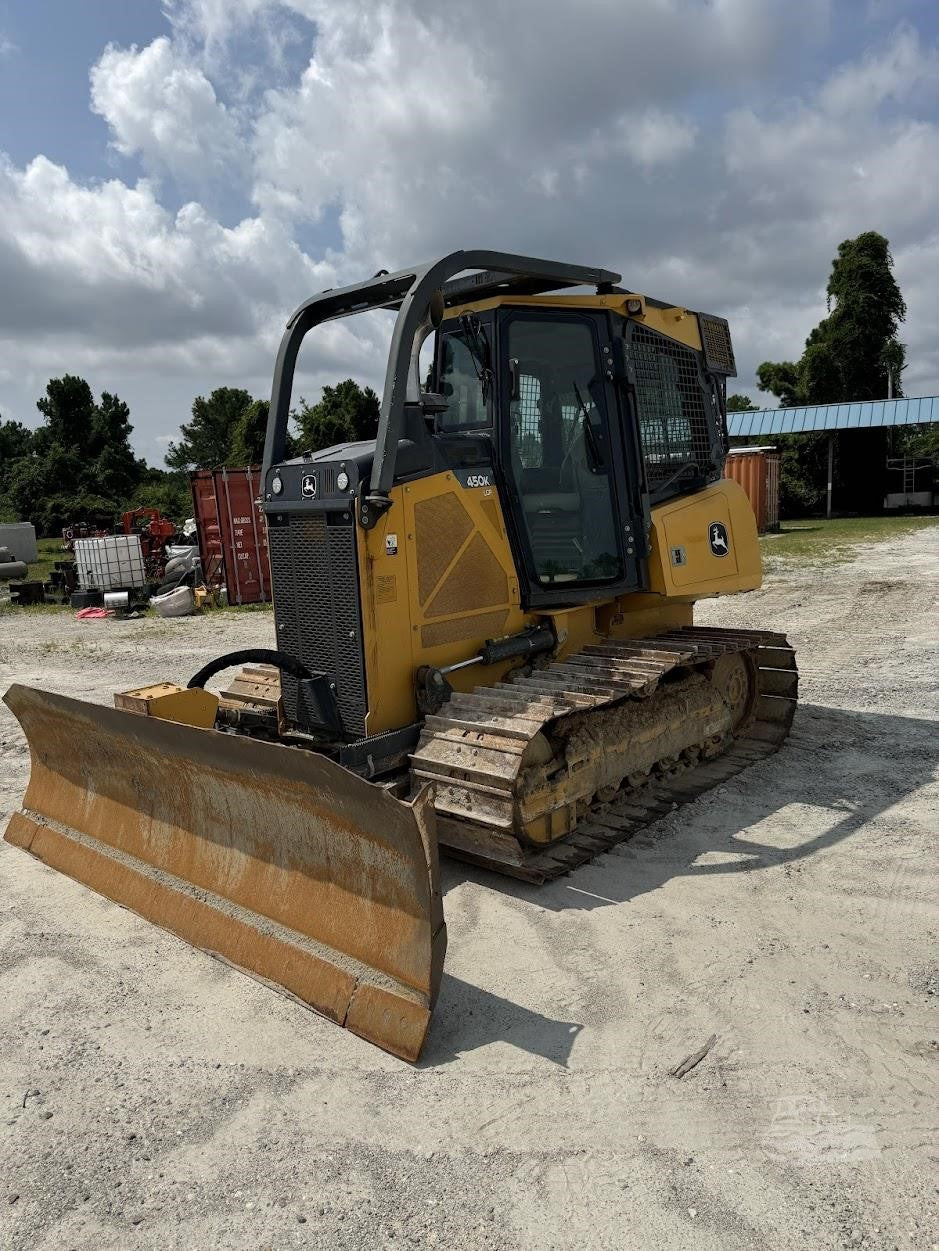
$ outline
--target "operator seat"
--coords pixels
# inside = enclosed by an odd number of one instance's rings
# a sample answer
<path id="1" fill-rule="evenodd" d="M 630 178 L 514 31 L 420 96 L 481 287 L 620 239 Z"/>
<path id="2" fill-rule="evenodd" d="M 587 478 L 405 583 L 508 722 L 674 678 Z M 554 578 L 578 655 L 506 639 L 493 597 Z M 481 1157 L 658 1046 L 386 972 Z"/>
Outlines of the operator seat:
<path id="1" fill-rule="evenodd" d="M 513 434 L 511 452 L 513 473 L 518 487 L 536 568 L 541 576 L 570 581 L 579 575 L 582 564 L 582 502 L 576 482 L 562 483 L 563 457 L 560 453 L 563 420 L 555 392 L 551 388 L 546 403 L 539 397 L 535 402 L 538 412 L 539 444 L 543 458 L 554 447 L 558 463 L 525 468 L 519 452 L 520 432 L 518 415 L 513 416 Z M 540 379 L 547 376 L 547 368 L 539 362 L 539 366 L 522 366 L 522 371 Z M 552 423 L 557 437 L 552 440 L 545 436 Z"/>

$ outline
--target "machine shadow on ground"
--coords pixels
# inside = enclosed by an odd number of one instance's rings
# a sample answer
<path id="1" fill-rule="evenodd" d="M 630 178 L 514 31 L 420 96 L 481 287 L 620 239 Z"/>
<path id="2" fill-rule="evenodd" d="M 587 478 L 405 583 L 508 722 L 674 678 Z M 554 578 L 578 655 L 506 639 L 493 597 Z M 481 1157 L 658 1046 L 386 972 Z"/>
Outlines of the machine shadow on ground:
<path id="1" fill-rule="evenodd" d="M 505 1040 L 530 1055 L 538 1056 L 566 1068 L 575 1040 L 584 1027 L 581 1023 L 551 1018 L 444 972 L 433 1021 L 418 1068 L 432 1068 L 460 1059 L 465 1053 L 499 1040 Z"/>
<path id="2" fill-rule="evenodd" d="M 554 911 L 615 906 L 654 890 L 675 876 L 699 877 L 761 870 L 805 859 L 850 837 L 856 830 L 932 780 L 939 765 L 939 723 L 927 720 L 844 710 L 816 705 L 801 705 L 791 735 L 778 753 L 748 768 L 722 787 L 734 789 L 734 803 L 721 809 L 720 817 L 695 818 L 707 794 L 642 829 L 609 853 L 555 881 L 539 887 L 446 858 L 441 861 L 443 893 L 467 879 Z M 785 847 L 744 837 L 749 829 L 795 803 L 826 808 L 833 820 L 826 832 Z M 848 756 L 865 755 L 869 786 L 858 801 L 858 764 Z M 736 854 L 739 858 L 721 863 L 694 863 L 707 852 Z"/>
<path id="3" fill-rule="evenodd" d="M 798 862 L 836 845 L 934 779 L 939 761 L 939 724 L 928 720 L 842 710 L 818 705 L 801 706 L 791 736 L 780 752 L 722 785 L 733 790 L 733 802 L 701 817 L 701 800 L 685 805 L 639 832 L 634 839 L 550 884 L 538 887 L 446 858 L 441 861 L 443 893 L 469 880 L 535 906 L 555 911 L 618 906 L 655 890 L 677 876 L 698 877 L 763 870 Z M 458 1055 L 501 1039 L 564 1066 L 583 1024 L 546 1017 L 445 973 L 434 1022 L 421 1065 L 428 1068 L 457 1059 Z M 832 818 L 825 832 L 785 847 L 745 836 L 749 830 L 792 805 L 827 809 Z M 721 863 L 696 863 L 709 851 L 737 856 Z M 859 769 L 867 780 L 862 799 L 857 799 Z"/>
<path id="4" fill-rule="evenodd" d="M 467 879 L 549 909 L 611 907 L 658 888 L 675 876 L 708 877 L 722 873 L 747 873 L 801 860 L 836 844 L 934 778 L 939 764 L 939 723 L 911 717 L 898 717 L 804 704 L 796 714 L 793 732 L 778 753 L 746 769 L 722 786 L 735 788 L 734 805 L 721 809 L 721 818 L 694 819 L 707 794 L 649 825 L 602 857 L 540 887 L 444 857 L 440 864 L 444 893 Z M 747 830 L 795 803 L 827 808 L 834 820 L 825 832 L 788 848 L 743 837 Z M 869 786 L 858 801 L 858 763 L 845 761 L 848 754 L 868 756 Z M 694 864 L 704 852 L 738 853 L 741 858 L 722 863 Z"/>

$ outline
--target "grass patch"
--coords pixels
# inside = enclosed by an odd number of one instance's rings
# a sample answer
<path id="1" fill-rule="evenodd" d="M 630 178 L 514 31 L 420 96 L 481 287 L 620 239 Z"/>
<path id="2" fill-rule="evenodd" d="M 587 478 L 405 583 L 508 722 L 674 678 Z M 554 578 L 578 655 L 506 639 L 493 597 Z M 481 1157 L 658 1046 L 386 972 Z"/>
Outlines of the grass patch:
<path id="1" fill-rule="evenodd" d="M 38 581 L 45 583 L 49 581 L 56 562 L 71 559 L 70 553 L 64 550 L 61 539 L 50 538 L 37 540 L 37 560 L 28 564 L 25 581 Z M 0 602 L 0 615 L 18 614 L 25 612 L 37 614 L 59 613 L 69 610 L 69 605 L 47 604 L 20 606 L 11 604 L 6 598 L 7 593 L 4 589 L 4 597 Z"/>
<path id="2" fill-rule="evenodd" d="M 33 614 L 59 614 L 68 609 L 69 605 L 45 604 L 22 606 L 14 605 L 7 600 L 0 600 L 0 616 L 10 616 L 24 613 Z"/>
<path id="3" fill-rule="evenodd" d="M 71 554 L 64 550 L 61 539 L 52 538 L 48 539 L 40 539 L 37 544 L 38 552 L 36 561 L 30 563 L 28 567 L 27 580 L 47 582 L 56 562 L 71 559 Z"/>
<path id="4" fill-rule="evenodd" d="M 764 562 L 767 568 L 794 563 L 821 565 L 835 563 L 851 557 L 853 548 L 862 544 L 887 542 L 928 527 L 939 527 L 939 516 L 883 516 L 834 519 L 811 519 L 783 522 L 779 533 L 763 535 L 760 541 Z"/>

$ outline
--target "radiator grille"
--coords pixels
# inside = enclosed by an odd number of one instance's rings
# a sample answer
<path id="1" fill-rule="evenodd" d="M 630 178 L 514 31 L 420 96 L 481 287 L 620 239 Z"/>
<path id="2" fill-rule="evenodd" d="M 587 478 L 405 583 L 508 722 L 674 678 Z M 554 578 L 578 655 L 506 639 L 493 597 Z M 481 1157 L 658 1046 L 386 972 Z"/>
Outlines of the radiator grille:
<path id="1" fill-rule="evenodd" d="M 694 351 L 641 325 L 633 324 L 627 346 L 635 383 L 640 435 L 650 494 L 678 489 L 701 477 L 712 478 L 718 474 L 720 466 L 715 463 L 716 415 L 712 398 L 703 385 Z"/>
<path id="2" fill-rule="evenodd" d="M 346 734 L 358 736 L 365 735 L 366 696 L 355 525 L 327 525 L 327 513 L 313 512 L 269 517 L 269 547 L 272 570 L 278 647 L 298 659 L 312 670 L 325 672 L 336 683 L 338 701 Z M 298 706 L 298 680 L 282 673 L 283 708 L 289 722 L 311 730 L 304 708 Z"/>
<path id="3" fill-rule="evenodd" d="M 698 320 L 707 369 L 724 376 L 736 377 L 736 369 L 731 337 L 728 323 L 725 319 L 699 313 Z"/>

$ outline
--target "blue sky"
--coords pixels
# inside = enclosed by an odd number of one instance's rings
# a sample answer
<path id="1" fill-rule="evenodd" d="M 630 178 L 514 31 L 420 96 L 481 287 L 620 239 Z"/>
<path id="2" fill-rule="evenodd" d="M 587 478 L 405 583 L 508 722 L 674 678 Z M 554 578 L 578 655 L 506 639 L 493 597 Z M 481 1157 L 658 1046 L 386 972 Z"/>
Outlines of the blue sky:
<path id="1" fill-rule="evenodd" d="M 808 329 L 824 314 L 824 283 L 839 240 L 867 228 L 887 234 L 909 307 L 907 393 L 939 391 L 939 320 L 932 295 L 939 277 L 933 187 L 939 167 L 939 5 L 913 0 L 581 0 L 577 5 L 523 0 L 504 5 L 424 0 L 41 0 L 0 0 L 0 277 L 6 297 L 0 316 L 0 415 L 36 424 L 35 401 L 49 376 L 71 370 L 129 400 L 140 452 L 158 462 L 195 395 L 227 382 L 265 394 L 279 330 L 291 308 L 315 289 L 460 246 L 497 246 L 620 268 L 627 282 L 654 295 L 728 314 L 734 329 L 743 389 L 756 395 L 753 372 L 759 360 L 797 356 Z M 304 392 L 348 374 L 381 383 L 384 324 L 333 327 L 305 352 Z"/>
<path id="2" fill-rule="evenodd" d="M 160 4 L 149 0 L 78 0 L 0 0 L 0 33 L 15 46 L 3 56 L 0 78 L 0 148 L 14 161 L 23 165 L 39 152 L 68 166 L 74 177 L 85 179 L 105 176 L 114 165 L 108 152 L 107 122 L 89 111 L 89 69 L 107 43 L 144 44 L 170 30 Z M 133 177 L 133 163 L 129 163 L 126 173 Z"/>

